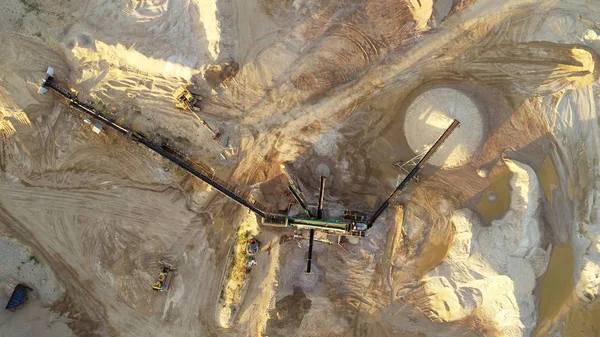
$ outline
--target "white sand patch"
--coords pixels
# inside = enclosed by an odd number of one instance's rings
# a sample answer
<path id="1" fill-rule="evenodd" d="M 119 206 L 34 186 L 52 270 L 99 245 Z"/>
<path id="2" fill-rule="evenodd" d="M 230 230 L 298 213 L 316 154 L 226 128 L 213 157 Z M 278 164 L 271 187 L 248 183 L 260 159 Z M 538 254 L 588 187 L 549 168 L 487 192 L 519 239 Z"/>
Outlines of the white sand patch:
<path id="1" fill-rule="evenodd" d="M 570 239 L 575 258 L 575 267 L 576 295 L 582 302 L 589 302 L 600 297 L 600 208 L 597 201 L 600 197 L 600 189 L 597 182 L 597 178 L 600 171 L 598 164 L 600 149 L 600 129 L 597 122 L 599 116 L 598 83 L 594 83 L 592 86 L 565 91 L 549 119 L 556 119 L 553 132 L 578 172 L 576 184 L 587 188 L 584 201 L 580 205 L 580 212 L 571 227 Z"/>
<path id="2" fill-rule="evenodd" d="M 456 167 L 465 164 L 480 147 L 483 140 L 484 132 L 482 116 L 477 106 L 469 97 L 457 90 L 449 88 L 436 88 L 427 91 L 416 97 L 407 109 L 404 126 L 405 134 L 409 145 L 412 150 L 418 153 L 425 151 L 432 146 L 454 119 L 458 119 L 461 124 L 460 128 L 454 131 L 430 159 L 428 163 L 439 166 L 448 167 Z"/>
<path id="3" fill-rule="evenodd" d="M 594 41 L 600 41 L 600 35 L 598 30 L 594 29 L 589 29 L 585 32 L 584 37 L 585 40 Z"/>
<path id="4" fill-rule="evenodd" d="M 203 25 L 208 43 L 208 50 L 214 60 L 217 60 L 220 52 L 221 30 L 219 22 L 217 18 L 217 5 L 216 0 L 204 0 L 202 1 L 196 1 L 199 10 L 200 20 Z"/>
<path id="5" fill-rule="evenodd" d="M 409 0 L 409 7 L 417 24 L 417 29 L 423 30 L 427 27 L 427 23 L 433 12 L 433 0 Z"/>
<path id="6" fill-rule="evenodd" d="M 540 185 L 532 168 L 519 162 L 506 160 L 506 164 L 513 173 L 511 180 L 512 191 L 510 209 L 504 218 L 492 222 L 492 227 L 483 227 L 472 212 L 467 209 L 459 210 L 454 213 L 451 220 L 455 230 L 455 235 L 446 260 L 428 274 L 419 297 L 421 309 L 433 320 L 456 321 L 475 315 L 491 326 L 502 332 L 502 336 L 529 336 L 537 320 L 534 292 L 537 277 L 545 271 L 549 258 L 549 254 L 540 248 Z"/>
<path id="7" fill-rule="evenodd" d="M 99 62 L 102 60 L 110 64 L 115 67 L 125 67 L 129 69 L 134 69 L 154 75 L 160 75 L 167 77 L 181 78 L 189 81 L 194 73 L 199 72 L 191 68 L 194 62 L 178 55 L 169 56 L 166 60 L 149 57 L 132 48 L 128 48 L 121 44 L 109 45 L 101 41 L 96 40 L 94 43 L 95 48 L 91 49 L 77 46 L 73 49 L 73 53 L 80 59 L 88 61 L 95 60 Z M 97 75 L 95 72 L 90 75 Z"/>

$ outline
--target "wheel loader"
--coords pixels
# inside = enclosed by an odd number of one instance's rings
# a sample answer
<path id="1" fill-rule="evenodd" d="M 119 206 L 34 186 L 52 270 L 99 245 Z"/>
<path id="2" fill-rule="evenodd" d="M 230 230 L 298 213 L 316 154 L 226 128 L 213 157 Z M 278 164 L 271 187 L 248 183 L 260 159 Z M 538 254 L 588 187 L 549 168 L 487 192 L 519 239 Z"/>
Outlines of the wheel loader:
<path id="1" fill-rule="evenodd" d="M 181 109 L 188 110 L 210 131 L 214 139 L 218 139 L 220 136 L 220 132 L 214 129 L 207 124 L 205 120 L 200 117 L 197 113 L 198 108 L 195 106 L 198 101 L 202 100 L 201 96 L 195 97 L 184 85 L 174 92 L 174 97 L 176 100 L 176 107 Z"/>

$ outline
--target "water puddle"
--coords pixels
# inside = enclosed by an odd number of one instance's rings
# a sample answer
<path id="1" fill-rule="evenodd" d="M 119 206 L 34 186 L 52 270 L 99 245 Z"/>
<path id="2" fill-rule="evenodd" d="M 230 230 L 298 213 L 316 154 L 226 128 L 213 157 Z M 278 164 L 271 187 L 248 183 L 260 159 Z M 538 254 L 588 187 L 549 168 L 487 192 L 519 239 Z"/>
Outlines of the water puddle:
<path id="1" fill-rule="evenodd" d="M 425 276 L 430 270 L 442 262 L 448 253 L 449 247 L 451 240 L 448 240 L 448 242 L 438 244 L 430 242 L 427 243 L 427 247 L 423 250 L 422 258 L 416 263 L 417 271 L 417 275 L 421 277 Z"/>
<path id="2" fill-rule="evenodd" d="M 574 337 L 581 337 L 600 336 L 600 302 L 597 302 L 590 306 L 582 308 L 575 308 L 569 311 L 563 331 L 563 336 Z"/>
<path id="3" fill-rule="evenodd" d="M 496 180 L 483 192 L 480 200 L 476 206 L 477 209 L 482 216 L 484 221 L 489 224 L 493 220 L 500 218 L 505 213 L 509 210 L 510 200 L 510 185 L 511 171 L 506 167 L 498 176 Z"/>
<path id="4" fill-rule="evenodd" d="M 558 177 L 555 170 L 551 160 L 549 156 L 547 156 L 544 161 L 541 167 L 538 171 L 538 176 L 548 201 L 552 203 L 553 192 L 558 186 Z"/>
<path id="5" fill-rule="evenodd" d="M 554 246 L 547 271 L 542 280 L 539 286 L 540 292 L 538 330 L 535 336 L 544 336 L 546 331 L 551 323 L 561 312 L 565 305 L 568 305 L 573 296 L 574 286 L 573 278 L 574 262 L 573 254 L 569 243 L 561 243 L 563 244 Z"/>
<path id="6" fill-rule="evenodd" d="M 538 328 L 534 336 L 538 337 L 547 336 L 551 328 L 554 335 L 558 330 L 562 332 L 561 336 L 576 337 L 583 337 L 600 336 L 600 302 L 580 307 L 573 307 L 579 305 L 573 293 L 574 285 L 572 274 L 573 270 L 573 255 L 570 245 L 566 243 L 561 246 L 556 246 L 553 251 L 548 270 L 540 286 L 540 294 L 539 323 Z"/>
<path id="7" fill-rule="evenodd" d="M 215 218 L 213 225 L 213 229 L 214 233 L 218 233 L 222 230 L 224 222 L 222 218 L 217 218 L 216 220 Z"/>

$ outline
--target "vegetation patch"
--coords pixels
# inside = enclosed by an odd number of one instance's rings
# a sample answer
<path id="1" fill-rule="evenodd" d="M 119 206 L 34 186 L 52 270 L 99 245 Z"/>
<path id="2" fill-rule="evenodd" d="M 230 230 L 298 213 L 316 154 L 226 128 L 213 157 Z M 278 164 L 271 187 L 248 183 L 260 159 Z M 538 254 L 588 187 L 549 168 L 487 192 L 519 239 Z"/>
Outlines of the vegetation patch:
<path id="1" fill-rule="evenodd" d="M 39 265 L 39 262 L 35 256 L 31 255 L 30 255 L 28 259 L 29 262 L 33 262 L 32 263 L 37 265 L 38 263 Z"/>
<path id="2" fill-rule="evenodd" d="M 41 13 L 38 5 L 35 1 L 31 0 L 20 0 L 20 1 L 23 5 L 27 13 L 31 12 L 35 12 L 37 14 Z"/>
<path id="3" fill-rule="evenodd" d="M 229 254 L 227 268 L 223 282 L 223 286 L 220 299 L 221 307 L 221 323 L 226 326 L 235 314 L 238 306 L 242 298 L 242 293 L 251 269 L 248 266 L 250 256 L 247 252 L 248 243 L 251 233 L 256 225 L 256 221 L 249 221 L 253 216 L 246 216 L 243 220 L 236 233 L 234 244 Z"/>
<path id="4" fill-rule="evenodd" d="M 236 243 L 230 254 L 229 259 L 228 272 L 226 278 L 227 282 L 225 283 L 222 295 L 223 306 L 235 306 L 239 300 L 239 295 L 247 276 L 248 272 L 247 264 L 249 256 L 246 250 L 248 242 L 249 232 L 240 227 L 236 235 Z"/>

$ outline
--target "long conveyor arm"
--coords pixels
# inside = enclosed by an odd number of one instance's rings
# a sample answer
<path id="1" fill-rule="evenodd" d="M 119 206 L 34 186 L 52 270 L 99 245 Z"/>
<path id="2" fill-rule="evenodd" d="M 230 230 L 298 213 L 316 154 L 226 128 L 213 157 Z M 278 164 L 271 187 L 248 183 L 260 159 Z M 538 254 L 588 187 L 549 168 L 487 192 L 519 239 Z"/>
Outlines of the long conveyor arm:
<path id="1" fill-rule="evenodd" d="M 459 120 L 454 120 L 425 155 L 409 173 L 396 188 L 393 192 L 382 204 L 368 221 L 367 224 L 367 228 L 371 228 L 375 222 L 387 208 L 392 200 L 402 191 L 406 188 L 408 184 L 419 172 L 423 168 L 425 164 L 429 159 L 435 152 L 443 143 L 449 136 L 460 124 Z"/>
<path id="2" fill-rule="evenodd" d="M 77 98 L 77 96 L 55 83 L 52 76 L 49 76 L 43 83 L 43 87 L 54 91 L 69 100 L 71 106 L 102 122 L 126 137 L 135 141 L 143 145 L 200 179 L 238 203 L 243 206 L 248 208 L 263 218 L 267 216 L 266 212 L 258 208 L 255 203 L 248 200 L 233 191 L 217 180 L 214 176 L 212 177 L 198 169 L 194 168 L 192 164 L 174 154 L 164 150 L 162 147 L 155 144 L 142 135 L 118 124 L 99 113 L 92 107 L 81 102 Z"/>

